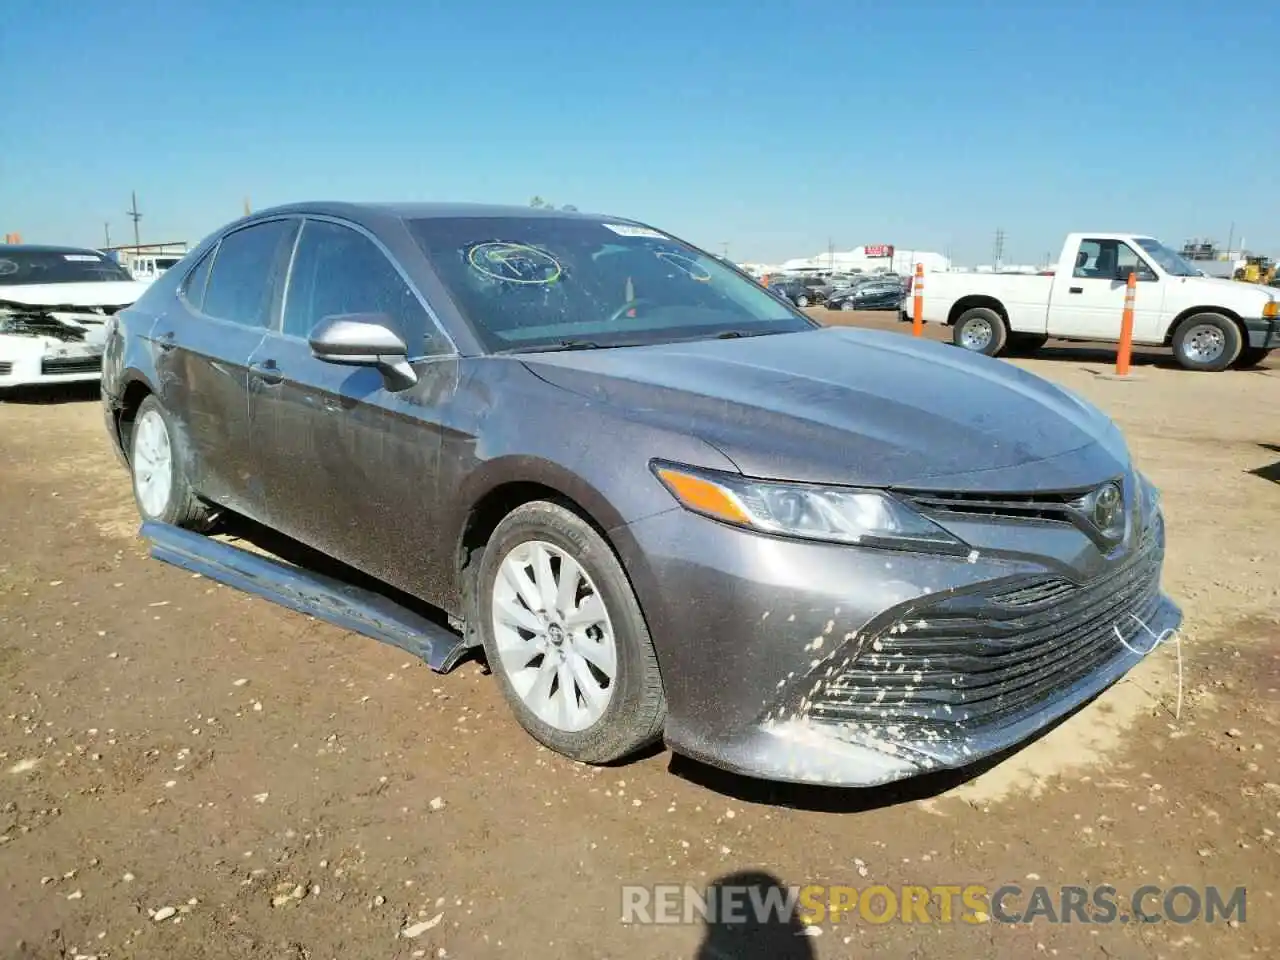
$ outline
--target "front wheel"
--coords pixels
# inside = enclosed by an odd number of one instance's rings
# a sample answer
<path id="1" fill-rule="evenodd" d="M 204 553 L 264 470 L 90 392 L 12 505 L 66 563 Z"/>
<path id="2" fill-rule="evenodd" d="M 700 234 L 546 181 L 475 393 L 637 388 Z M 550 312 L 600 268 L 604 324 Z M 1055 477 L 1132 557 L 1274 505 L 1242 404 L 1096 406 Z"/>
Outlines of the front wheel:
<path id="1" fill-rule="evenodd" d="M 1231 366 L 1242 352 L 1243 340 L 1239 329 L 1231 319 L 1216 313 L 1203 313 L 1189 317 L 1179 326 L 1172 339 L 1173 355 L 1183 367 L 1189 370 L 1212 372 L 1222 371 Z"/>
<path id="2" fill-rule="evenodd" d="M 796 305 L 801 308 L 805 308 L 809 306 L 810 301 L 808 297 L 804 295 L 801 295 L 796 298 Z"/>
<path id="3" fill-rule="evenodd" d="M 962 313 L 955 323 L 953 331 L 953 340 L 954 344 L 968 350 L 990 356 L 997 356 L 1002 352 L 1005 346 L 1008 334 L 1003 318 L 993 310 L 986 308 L 972 308 Z"/>
<path id="4" fill-rule="evenodd" d="M 153 394 L 142 401 L 133 420 L 129 436 L 129 464 L 132 476 L 135 499 L 143 519 L 162 522 L 192 529 L 202 529 L 210 520 L 208 508 L 196 495 L 187 476 L 185 450 L 169 414 Z"/>
<path id="5" fill-rule="evenodd" d="M 840 310 L 850 312 L 854 311 L 856 308 L 855 304 L 849 300 L 845 300 L 840 303 Z"/>
<path id="6" fill-rule="evenodd" d="M 638 601 L 613 551 L 594 528 L 571 510 L 553 502 L 537 501 L 521 505 L 500 522 L 486 546 L 478 573 L 476 617 L 488 661 L 519 723 L 538 741 L 572 760 L 604 764 L 625 757 L 660 737 L 666 714 L 666 702 L 655 653 Z"/>

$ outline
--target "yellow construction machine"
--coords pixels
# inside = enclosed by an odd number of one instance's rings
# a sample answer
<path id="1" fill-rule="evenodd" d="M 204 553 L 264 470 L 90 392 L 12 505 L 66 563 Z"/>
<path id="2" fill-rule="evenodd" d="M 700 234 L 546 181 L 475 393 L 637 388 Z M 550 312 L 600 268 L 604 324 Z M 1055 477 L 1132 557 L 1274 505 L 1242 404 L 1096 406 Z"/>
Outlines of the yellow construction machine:
<path id="1" fill-rule="evenodd" d="M 1269 257 L 1248 255 L 1245 259 L 1245 264 L 1234 271 L 1233 279 L 1244 282 L 1267 285 L 1273 283 L 1277 277 L 1277 262 Z"/>

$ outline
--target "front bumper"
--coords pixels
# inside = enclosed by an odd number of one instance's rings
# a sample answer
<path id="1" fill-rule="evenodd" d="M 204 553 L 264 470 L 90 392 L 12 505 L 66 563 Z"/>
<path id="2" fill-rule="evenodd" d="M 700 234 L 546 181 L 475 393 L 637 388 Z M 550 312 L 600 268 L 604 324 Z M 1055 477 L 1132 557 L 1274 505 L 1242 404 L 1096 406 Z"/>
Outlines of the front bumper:
<path id="1" fill-rule="evenodd" d="M 37 343 L 14 339 L 22 349 L 14 349 L 12 343 L 7 345 L 10 349 L 0 350 L 0 388 L 11 388 L 63 383 L 90 382 L 99 380 L 101 376 L 102 353 L 83 348 L 66 350 L 65 355 L 45 352 Z"/>
<path id="2" fill-rule="evenodd" d="M 638 591 L 654 640 L 668 698 L 667 744 L 674 751 L 732 772 L 779 781 L 866 787 L 966 764 L 1013 747 L 1106 689 L 1135 665 L 1164 633 L 1179 626 L 1182 614 L 1157 588 L 1163 557 L 1163 521 L 1157 518 L 1114 556 L 1088 561 L 1074 530 L 1037 530 L 1038 555 L 1024 549 L 982 550 L 971 559 L 843 547 L 754 536 L 676 509 L 617 530 L 616 542 Z M 1025 527 L 1010 533 L 1022 549 L 1028 545 Z M 1067 600 L 1053 589 L 1079 591 Z"/>
<path id="3" fill-rule="evenodd" d="M 1247 335 L 1247 340 L 1249 348 L 1268 349 L 1280 349 L 1280 319 L 1247 318 L 1243 321 Z"/>

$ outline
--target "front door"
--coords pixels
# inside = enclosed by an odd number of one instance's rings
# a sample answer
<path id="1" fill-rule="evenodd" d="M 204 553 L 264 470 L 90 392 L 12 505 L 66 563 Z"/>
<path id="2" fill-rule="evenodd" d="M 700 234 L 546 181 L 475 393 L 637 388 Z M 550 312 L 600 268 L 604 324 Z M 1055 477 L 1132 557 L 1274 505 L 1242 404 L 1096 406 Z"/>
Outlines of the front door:
<path id="1" fill-rule="evenodd" d="M 1070 278 L 1056 277 L 1053 284 L 1048 319 L 1049 336 L 1089 340 L 1119 341 L 1128 274 L 1136 272 L 1138 279 L 1136 295 L 1134 335 L 1137 340 L 1144 340 L 1143 332 L 1155 326 L 1161 313 L 1163 290 L 1155 272 L 1143 257 L 1128 244 L 1116 239 L 1085 239 L 1081 241 L 1075 257 L 1075 267 Z"/>
<path id="2" fill-rule="evenodd" d="M 266 488 L 268 523 L 280 532 L 381 580 L 433 603 L 448 596 L 440 571 L 448 567 L 451 550 L 438 536 L 437 460 L 441 444 L 440 414 L 455 392 L 458 364 L 412 288 L 378 245 L 355 228 L 329 219 L 306 219 L 295 250 L 280 325 L 261 342 L 250 363 L 250 416 Z M 405 391 L 388 391 L 378 369 L 329 363 L 313 357 L 307 339 L 314 326 L 327 315 L 380 312 L 404 339 L 419 382 Z"/>
<path id="3" fill-rule="evenodd" d="M 160 397 L 182 428 L 190 460 L 191 480 L 202 497 L 259 520 L 264 506 L 248 419 L 247 372 L 249 360 L 266 333 L 277 306 L 286 262 L 297 220 L 282 219 L 257 223 L 229 234 L 198 263 L 182 284 L 179 304 L 158 319 L 150 335 L 157 353 Z"/>

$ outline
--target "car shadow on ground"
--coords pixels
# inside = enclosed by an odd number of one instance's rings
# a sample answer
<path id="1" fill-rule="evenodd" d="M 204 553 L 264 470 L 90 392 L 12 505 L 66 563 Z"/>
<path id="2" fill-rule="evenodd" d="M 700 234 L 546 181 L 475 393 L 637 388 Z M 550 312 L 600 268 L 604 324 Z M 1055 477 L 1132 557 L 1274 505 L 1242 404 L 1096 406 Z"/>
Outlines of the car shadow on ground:
<path id="1" fill-rule="evenodd" d="M 0 404 L 44 405 L 98 401 L 100 397 L 100 384 L 96 381 L 54 384 L 15 388 L 0 388 Z"/>
<path id="2" fill-rule="evenodd" d="M 1280 459 L 1268 464 L 1246 472 L 1250 474 L 1271 482 L 1280 485 Z M 1280 444 L 1264 443 L 1258 443 L 1259 447 L 1270 452 L 1280 454 Z"/>
<path id="3" fill-rule="evenodd" d="M 816 952 L 794 905 L 774 911 L 766 910 L 757 913 L 755 907 L 761 904 L 786 903 L 786 888 L 779 878 L 763 870 L 746 870 L 717 878 L 704 892 L 709 906 L 702 940 L 692 960 L 815 960 Z"/>

